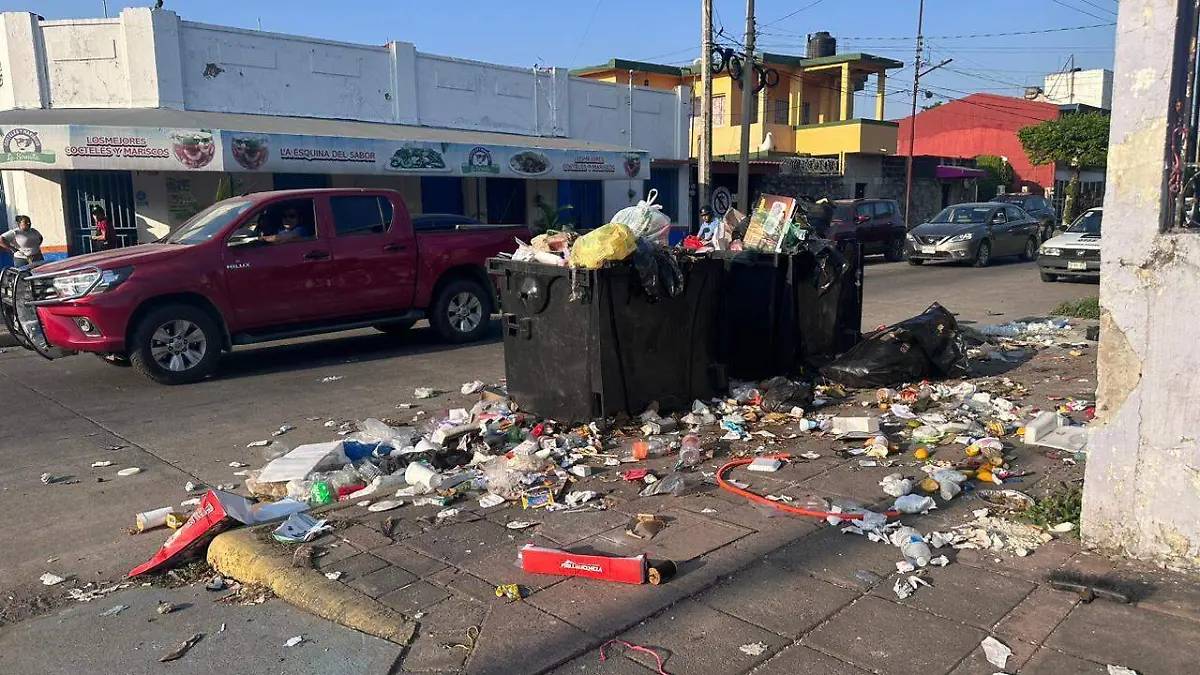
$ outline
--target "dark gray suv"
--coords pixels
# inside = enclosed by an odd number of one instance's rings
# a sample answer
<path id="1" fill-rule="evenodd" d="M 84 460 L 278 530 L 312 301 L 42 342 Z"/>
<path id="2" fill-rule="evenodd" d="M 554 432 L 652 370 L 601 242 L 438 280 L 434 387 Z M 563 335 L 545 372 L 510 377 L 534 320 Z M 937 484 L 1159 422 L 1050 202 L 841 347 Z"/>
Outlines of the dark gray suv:
<path id="1" fill-rule="evenodd" d="M 1054 236 L 1053 232 L 1057 225 L 1058 218 L 1052 203 L 1042 196 L 1024 193 L 1012 193 L 998 196 L 991 201 L 1000 203 L 1011 204 L 1019 207 L 1039 222 L 1039 243 L 1044 242 Z"/>

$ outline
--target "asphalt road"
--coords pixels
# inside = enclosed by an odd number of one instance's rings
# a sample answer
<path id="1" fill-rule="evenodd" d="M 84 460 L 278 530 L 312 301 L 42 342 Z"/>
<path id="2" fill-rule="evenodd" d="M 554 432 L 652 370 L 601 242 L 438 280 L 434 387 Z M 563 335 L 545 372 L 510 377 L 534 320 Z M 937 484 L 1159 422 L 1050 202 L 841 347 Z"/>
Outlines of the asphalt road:
<path id="1" fill-rule="evenodd" d="M 210 485 L 239 482 L 229 462 L 263 463 L 259 450 L 245 447 L 286 423 L 298 427 L 280 439 L 292 444 L 329 439 L 331 432 L 322 426 L 325 420 L 412 416 L 415 411 L 397 411 L 397 403 L 411 401 L 415 386 L 450 392 L 418 408 L 432 412 L 465 403 L 457 389 L 470 380 L 496 381 L 503 376 L 503 351 L 497 327 L 485 342 L 455 348 L 438 343 L 430 329 L 419 326 L 405 336 L 391 337 L 368 331 L 241 350 L 226 358 L 215 377 L 196 385 L 168 388 L 84 354 L 52 363 L 16 348 L 0 355 L 0 515 L 0 645 L 8 623 L 25 615 L 21 605 L 45 590 L 36 581 L 45 571 L 85 581 L 118 579 L 162 544 L 163 534 L 125 535 L 137 512 L 172 505 L 190 497 L 183 487 L 189 481 Z M 984 269 L 871 261 L 866 270 L 864 329 L 910 317 L 937 300 L 966 322 L 995 323 L 1046 313 L 1060 302 L 1097 294 L 1098 285 L 1079 283 L 1042 284 L 1033 263 L 1000 264 Z M 133 477 L 118 477 L 115 471 L 134 465 L 143 470 Z M 58 480 L 46 486 L 38 478 L 44 471 Z M 92 462 L 112 460 L 112 467 L 92 469 Z"/>

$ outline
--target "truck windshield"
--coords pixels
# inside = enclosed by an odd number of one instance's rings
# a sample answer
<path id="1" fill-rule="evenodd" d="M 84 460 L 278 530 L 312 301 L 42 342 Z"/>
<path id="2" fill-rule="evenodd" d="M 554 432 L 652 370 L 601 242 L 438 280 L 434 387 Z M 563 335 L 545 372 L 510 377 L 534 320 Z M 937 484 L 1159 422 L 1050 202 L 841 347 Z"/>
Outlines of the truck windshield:
<path id="1" fill-rule="evenodd" d="M 970 224 L 979 224 L 985 222 L 989 213 L 993 208 L 986 206 L 960 206 L 946 208 L 934 217 L 930 222 L 935 223 Z"/>
<path id="2" fill-rule="evenodd" d="M 1102 211 L 1096 210 L 1087 212 L 1078 218 L 1066 231 L 1070 233 L 1075 233 L 1095 235 L 1100 235 L 1101 231 Z"/>
<path id="3" fill-rule="evenodd" d="M 194 245 L 206 242 L 212 239 L 217 235 L 228 225 L 248 210 L 252 204 L 251 200 L 244 199 L 219 202 L 198 213 L 169 235 L 163 241 L 170 244 Z"/>

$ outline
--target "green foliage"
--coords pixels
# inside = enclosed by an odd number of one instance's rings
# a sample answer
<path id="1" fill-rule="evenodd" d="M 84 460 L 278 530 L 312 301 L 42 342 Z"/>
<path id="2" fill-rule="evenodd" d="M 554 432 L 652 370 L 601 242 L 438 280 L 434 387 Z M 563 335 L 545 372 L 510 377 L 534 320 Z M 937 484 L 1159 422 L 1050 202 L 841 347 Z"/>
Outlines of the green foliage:
<path id="1" fill-rule="evenodd" d="M 982 200 L 988 200 L 996 196 L 1000 186 L 1012 187 L 1015 180 L 1015 173 L 1011 165 L 1004 159 L 998 156 L 985 154 L 975 157 L 976 167 L 986 172 L 986 176 L 982 177 L 978 180 L 978 198 Z"/>
<path id="2" fill-rule="evenodd" d="M 1073 301 L 1065 301 L 1056 307 L 1050 314 L 1057 316 L 1063 316 L 1098 320 L 1100 316 L 1099 298 L 1096 296 L 1092 296 Z"/>
<path id="3" fill-rule="evenodd" d="M 1041 165 L 1064 163 L 1075 169 L 1083 167 L 1101 167 L 1106 164 L 1109 134 L 1109 117 L 1098 113 L 1068 115 L 1017 130 L 1018 137 L 1032 164 Z"/>
<path id="4" fill-rule="evenodd" d="M 1074 523 L 1078 529 L 1082 508 L 1082 488 L 1078 486 L 1070 486 L 1063 484 L 1060 488 L 1018 514 L 1019 518 L 1032 524 L 1044 527 L 1052 527 L 1060 523 L 1069 522 Z"/>
<path id="5" fill-rule="evenodd" d="M 535 223 L 534 234 L 538 234 L 553 231 L 572 230 L 572 224 L 569 213 L 575 208 L 571 205 L 567 205 L 557 208 L 539 198 L 536 202 L 538 213 Z"/>

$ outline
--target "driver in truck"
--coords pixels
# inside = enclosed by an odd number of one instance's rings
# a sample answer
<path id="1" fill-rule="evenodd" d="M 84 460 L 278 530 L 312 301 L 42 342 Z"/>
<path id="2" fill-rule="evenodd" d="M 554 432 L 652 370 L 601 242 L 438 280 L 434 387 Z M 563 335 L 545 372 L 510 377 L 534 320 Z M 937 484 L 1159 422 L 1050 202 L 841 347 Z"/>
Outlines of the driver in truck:
<path id="1" fill-rule="evenodd" d="M 285 207 L 281 216 L 281 227 L 275 232 L 271 234 L 264 234 L 262 238 L 266 241 L 274 243 L 283 243 L 310 238 L 314 235 L 309 227 L 301 222 L 299 211 L 296 207 L 290 205 Z"/>

